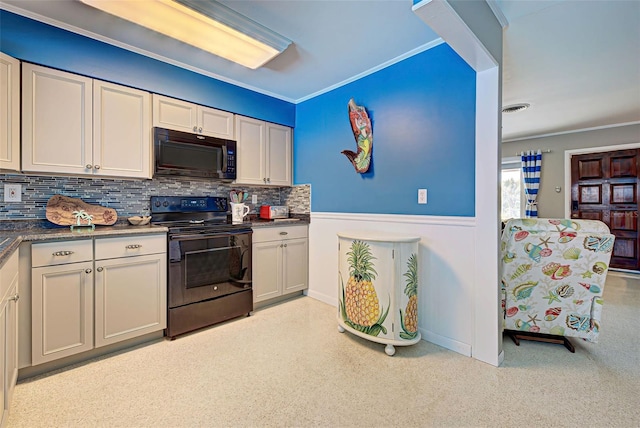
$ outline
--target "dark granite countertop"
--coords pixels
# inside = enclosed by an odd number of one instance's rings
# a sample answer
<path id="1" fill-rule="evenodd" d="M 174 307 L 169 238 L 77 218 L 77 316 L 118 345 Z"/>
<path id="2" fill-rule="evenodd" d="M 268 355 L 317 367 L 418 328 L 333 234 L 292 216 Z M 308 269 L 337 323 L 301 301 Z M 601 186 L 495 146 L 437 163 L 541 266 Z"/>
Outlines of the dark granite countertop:
<path id="1" fill-rule="evenodd" d="M 19 246 L 21 242 L 30 241 L 79 239 L 91 237 L 123 235 L 161 233 L 165 233 L 169 230 L 165 227 L 149 225 L 141 226 L 133 226 L 124 221 L 118 221 L 114 226 L 96 226 L 94 231 L 83 229 L 72 232 L 69 227 L 56 226 L 46 220 L 5 220 L 0 222 L 0 269 L 4 264 L 6 260 Z M 255 215 L 249 215 L 247 223 L 254 227 L 275 227 L 299 225 L 308 225 L 310 221 L 310 214 L 291 214 L 290 218 L 273 220 L 264 220 Z"/>
<path id="2" fill-rule="evenodd" d="M 8 220 L 4 221 L 0 221 L 0 268 L 3 266 L 6 260 L 19 246 L 21 242 L 28 241 L 81 239 L 91 237 L 142 234 L 165 233 L 169 230 L 165 227 L 148 225 L 142 226 L 134 226 L 130 225 L 126 222 L 119 222 L 112 226 L 96 226 L 95 230 L 83 229 L 73 231 L 68 227 L 62 227 L 56 226 L 45 220 Z"/>

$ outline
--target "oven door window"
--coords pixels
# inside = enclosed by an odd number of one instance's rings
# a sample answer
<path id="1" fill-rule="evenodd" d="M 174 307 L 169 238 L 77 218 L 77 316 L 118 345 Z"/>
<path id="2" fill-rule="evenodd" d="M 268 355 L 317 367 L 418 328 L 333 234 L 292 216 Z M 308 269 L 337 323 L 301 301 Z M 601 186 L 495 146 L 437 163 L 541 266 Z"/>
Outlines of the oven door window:
<path id="1" fill-rule="evenodd" d="M 222 283 L 241 281 L 244 277 L 247 269 L 246 262 L 243 258 L 246 253 L 234 235 L 217 238 L 181 242 L 183 270 L 183 286 L 188 289 Z"/>

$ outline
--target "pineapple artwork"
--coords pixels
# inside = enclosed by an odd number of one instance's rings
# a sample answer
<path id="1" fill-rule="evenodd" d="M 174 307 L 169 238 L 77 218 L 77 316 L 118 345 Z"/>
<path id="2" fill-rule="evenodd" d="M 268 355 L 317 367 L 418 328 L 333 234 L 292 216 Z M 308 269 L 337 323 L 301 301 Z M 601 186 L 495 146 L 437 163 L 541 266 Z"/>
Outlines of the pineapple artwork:
<path id="1" fill-rule="evenodd" d="M 406 279 L 406 286 L 404 292 L 409 299 L 406 306 L 404 316 L 401 308 L 399 309 L 400 313 L 401 326 L 402 330 L 399 335 L 402 339 L 412 340 L 417 336 L 418 332 L 417 302 L 418 272 L 417 258 L 416 254 L 412 254 L 407 263 L 407 270 L 403 275 Z"/>
<path id="2" fill-rule="evenodd" d="M 374 266 L 373 260 L 375 260 L 367 243 L 355 239 L 352 243 L 348 253 L 349 277 L 346 287 L 342 284 L 342 294 L 340 302 L 340 311 L 344 322 L 350 327 L 360 332 L 377 337 L 381 332 L 386 334 L 387 330 L 383 325 L 389 310 L 389 304 L 386 310 L 381 306 L 374 284 L 377 273 Z"/>

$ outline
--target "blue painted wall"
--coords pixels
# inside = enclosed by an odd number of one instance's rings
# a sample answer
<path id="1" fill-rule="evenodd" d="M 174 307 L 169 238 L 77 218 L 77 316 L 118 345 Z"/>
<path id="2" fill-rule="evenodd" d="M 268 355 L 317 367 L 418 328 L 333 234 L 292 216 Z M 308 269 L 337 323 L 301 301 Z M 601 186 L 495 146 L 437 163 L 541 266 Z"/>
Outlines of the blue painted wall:
<path id="1" fill-rule="evenodd" d="M 373 74 L 297 105 L 294 152 L 294 183 L 311 183 L 311 212 L 381 213 L 454 216 L 475 216 L 475 72 L 445 43 Z M 373 163 L 368 173 L 357 174 L 348 159 L 340 152 L 345 149 L 356 150 L 355 140 L 350 127 L 347 104 L 350 98 L 354 98 L 357 104 L 365 106 L 372 120 L 373 132 Z M 428 204 L 417 205 L 417 188 L 427 188 Z"/>
<path id="2" fill-rule="evenodd" d="M 287 102 L 214 79 L 98 41 L 41 23 L 0 9 L 0 49 L 7 54 L 22 60 L 125 85 L 186 100 L 239 114 L 289 126 L 294 126 L 295 118 L 295 105 Z"/>

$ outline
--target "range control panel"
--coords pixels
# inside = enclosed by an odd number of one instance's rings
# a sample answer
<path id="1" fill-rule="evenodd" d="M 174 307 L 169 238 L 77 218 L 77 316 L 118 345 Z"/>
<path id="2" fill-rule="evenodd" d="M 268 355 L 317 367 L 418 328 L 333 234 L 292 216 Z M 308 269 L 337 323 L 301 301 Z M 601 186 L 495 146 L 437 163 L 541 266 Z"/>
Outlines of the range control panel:
<path id="1" fill-rule="evenodd" d="M 174 196 L 152 196 L 150 201 L 151 209 L 151 213 L 177 213 L 200 212 L 228 212 L 228 201 L 226 197 L 190 196 L 186 197 Z"/>

